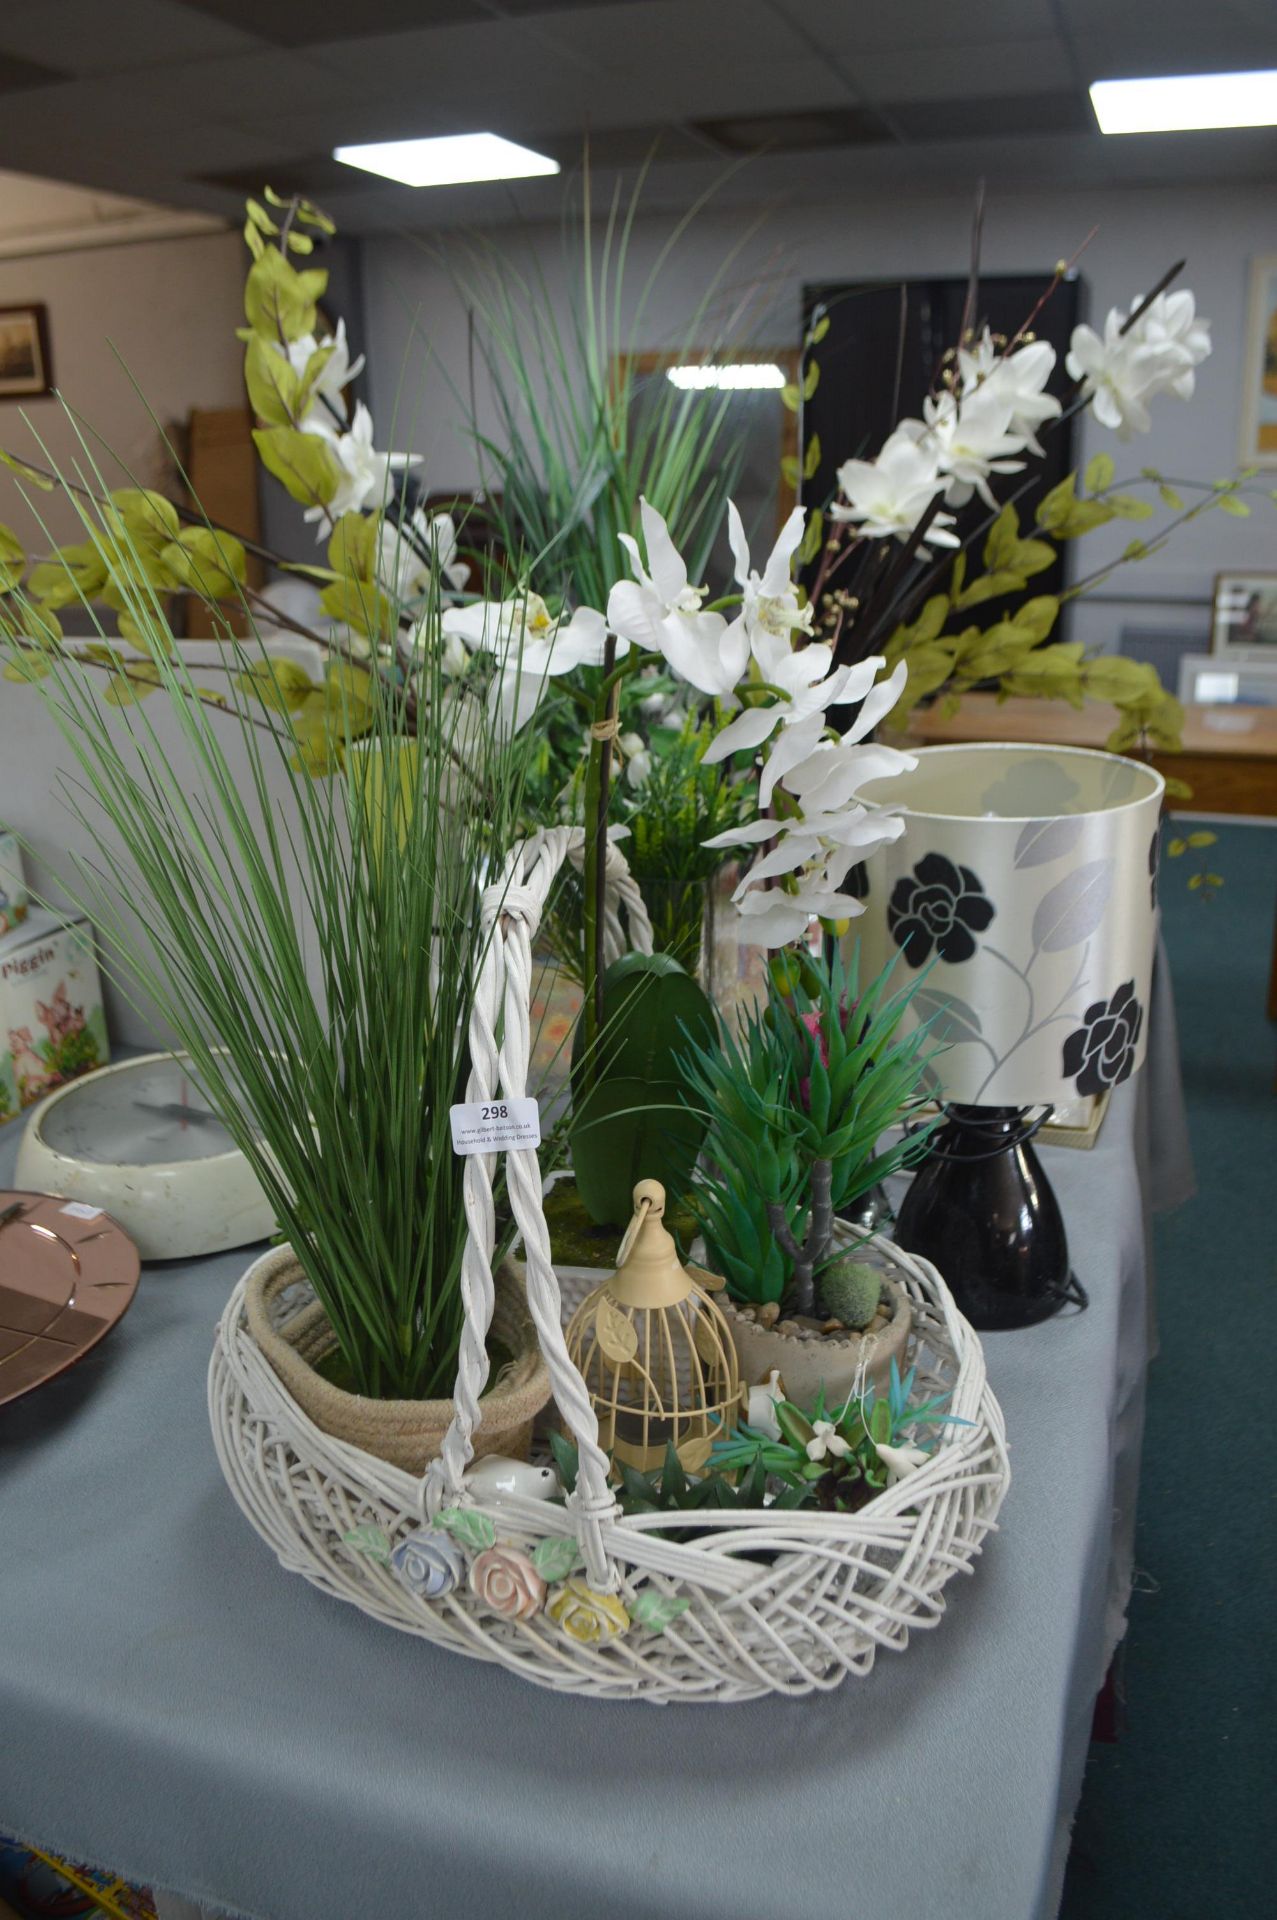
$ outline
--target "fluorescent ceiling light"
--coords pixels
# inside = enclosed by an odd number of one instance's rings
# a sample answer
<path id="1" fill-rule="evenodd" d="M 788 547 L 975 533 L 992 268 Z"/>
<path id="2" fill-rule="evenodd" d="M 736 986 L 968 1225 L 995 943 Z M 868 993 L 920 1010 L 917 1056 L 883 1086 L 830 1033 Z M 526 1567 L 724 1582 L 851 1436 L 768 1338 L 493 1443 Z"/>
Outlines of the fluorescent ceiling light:
<path id="1" fill-rule="evenodd" d="M 1102 134 L 1114 134 L 1277 125 L 1277 70 L 1095 81 L 1088 90 Z"/>
<path id="2" fill-rule="evenodd" d="M 689 365 L 671 367 L 667 371 L 668 380 L 679 388 L 696 390 L 719 389 L 782 389 L 786 384 L 786 375 L 776 363 L 741 363 L 721 366 Z"/>
<path id="3" fill-rule="evenodd" d="M 560 172 L 559 162 L 488 131 L 468 134 L 338 147 L 332 155 L 337 161 L 413 187 L 434 186 L 555 175 Z"/>

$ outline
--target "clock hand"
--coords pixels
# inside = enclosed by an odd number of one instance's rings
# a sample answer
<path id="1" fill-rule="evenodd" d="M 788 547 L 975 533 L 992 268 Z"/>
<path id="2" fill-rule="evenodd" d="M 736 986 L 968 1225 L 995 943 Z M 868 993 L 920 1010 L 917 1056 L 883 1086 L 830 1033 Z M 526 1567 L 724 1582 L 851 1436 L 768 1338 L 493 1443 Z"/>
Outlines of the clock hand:
<path id="1" fill-rule="evenodd" d="M 176 1102 L 152 1102 L 135 1098 L 133 1104 L 138 1109 L 164 1118 L 182 1121 L 193 1121 L 199 1124 L 209 1124 L 220 1125 L 216 1115 L 208 1110 L 189 1107 Z"/>
<path id="2" fill-rule="evenodd" d="M 0 1211 L 0 1229 L 11 1223 L 24 1213 L 26 1209 L 26 1202 L 16 1200 Z"/>

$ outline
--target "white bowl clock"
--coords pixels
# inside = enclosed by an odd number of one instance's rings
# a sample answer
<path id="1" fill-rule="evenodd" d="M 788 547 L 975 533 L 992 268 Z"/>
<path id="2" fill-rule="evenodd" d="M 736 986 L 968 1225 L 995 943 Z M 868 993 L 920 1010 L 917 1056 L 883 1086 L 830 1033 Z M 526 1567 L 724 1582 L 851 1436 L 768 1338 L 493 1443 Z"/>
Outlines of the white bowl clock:
<path id="1" fill-rule="evenodd" d="M 245 1156 L 214 1114 L 188 1071 L 187 1056 L 156 1053 L 102 1068 L 53 1092 L 32 1113 L 19 1149 L 15 1178 L 17 1187 L 52 1194 L 103 1209 L 130 1235 L 144 1261 L 188 1258 L 267 1240 L 277 1230 L 273 1211 Z"/>

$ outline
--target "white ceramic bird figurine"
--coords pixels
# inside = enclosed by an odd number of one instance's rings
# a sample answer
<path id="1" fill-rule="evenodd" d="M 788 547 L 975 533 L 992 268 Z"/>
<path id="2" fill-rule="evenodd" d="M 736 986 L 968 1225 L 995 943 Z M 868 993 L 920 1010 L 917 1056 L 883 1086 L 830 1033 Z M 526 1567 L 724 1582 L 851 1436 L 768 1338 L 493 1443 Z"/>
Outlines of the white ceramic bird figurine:
<path id="1" fill-rule="evenodd" d="M 875 1442 L 876 1450 L 887 1471 L 887 1483 L 889 1487 L 910 1476 L 921 1468 L 931 1457 L 926 1449 L 913 1445 L 896 1446 L 881 1442 Z"/>
<path id="2" fill-rule="evenodd" d="M 489 1455 L 474 1463 L 464 1474 L 465 1485 L 481 1497 L 515 1496 L 535 1500 L 551 1500 L 562 1491 L 559 1476 L 555 1467 L 535 1464 L 498 1455 Z"/>
<path id="3" fill-rule="evenodd" d="M 782 1435 L 774 1413 L 775 1404 L 787 1397 L 781 1383 L 779 1369 L 772 1369 L 766 1382 L 749 1388 L 747 1421 L 750 1426 L 765 1433 L 774 1440 L 780 1440 Z"/>

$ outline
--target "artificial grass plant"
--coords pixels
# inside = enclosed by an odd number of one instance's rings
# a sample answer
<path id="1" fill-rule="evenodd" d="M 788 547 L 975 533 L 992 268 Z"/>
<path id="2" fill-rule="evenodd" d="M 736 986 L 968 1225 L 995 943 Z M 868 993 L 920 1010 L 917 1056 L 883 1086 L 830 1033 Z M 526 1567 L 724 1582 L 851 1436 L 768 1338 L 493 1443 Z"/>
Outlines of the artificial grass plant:
<path id="1" fill-rule="evenodd" d="M 324 697 L 342 713 L 347 773 L 322 776 L 307 768 L 286 718 L 289 666 L 218 620 L 226 668 L 188 667 L 169 630 L 164 597 L 148 579 L 137 534 L 106 500 L 95 469 L 77 500 L 88 542 L 123 586 L 124 610 L 144 667 L 140 679 L 119 672 L 120 646 L 94 619 L 100 642 L 85 649 L 54 642 L 20 588 L 0 604 L 0 648 L 8 655 L 7 679 L 33 683 L 73 753 L 81 776 L 62 791 L 97 852 L 66 878 L 67 890 L 97 926 L 110 972 L 134 1000 L 152 1003 L 187 1052 L 208 1100 L 252 1165 L 337 1335 L 344 1384 L 371 1397 L 434 1397 L 451 1393 L 462 1317 L 457 1281 L 467 1229 L 461 1193 L 465 1163 L 452 1152 L 448 1107 L 464 1095 L 468 1069 L 467 1025 L 484 944 L 478 903 L 516 829 L 521 807 L 518 743 L 489 723 L 484 703 L 445 676 L 440 645 L 418 646 L 411 730 L 394 679 L 344 660 L 331 662 Z M 101 671 L 111 675 L 112 702 L 102 700 Z"/>

